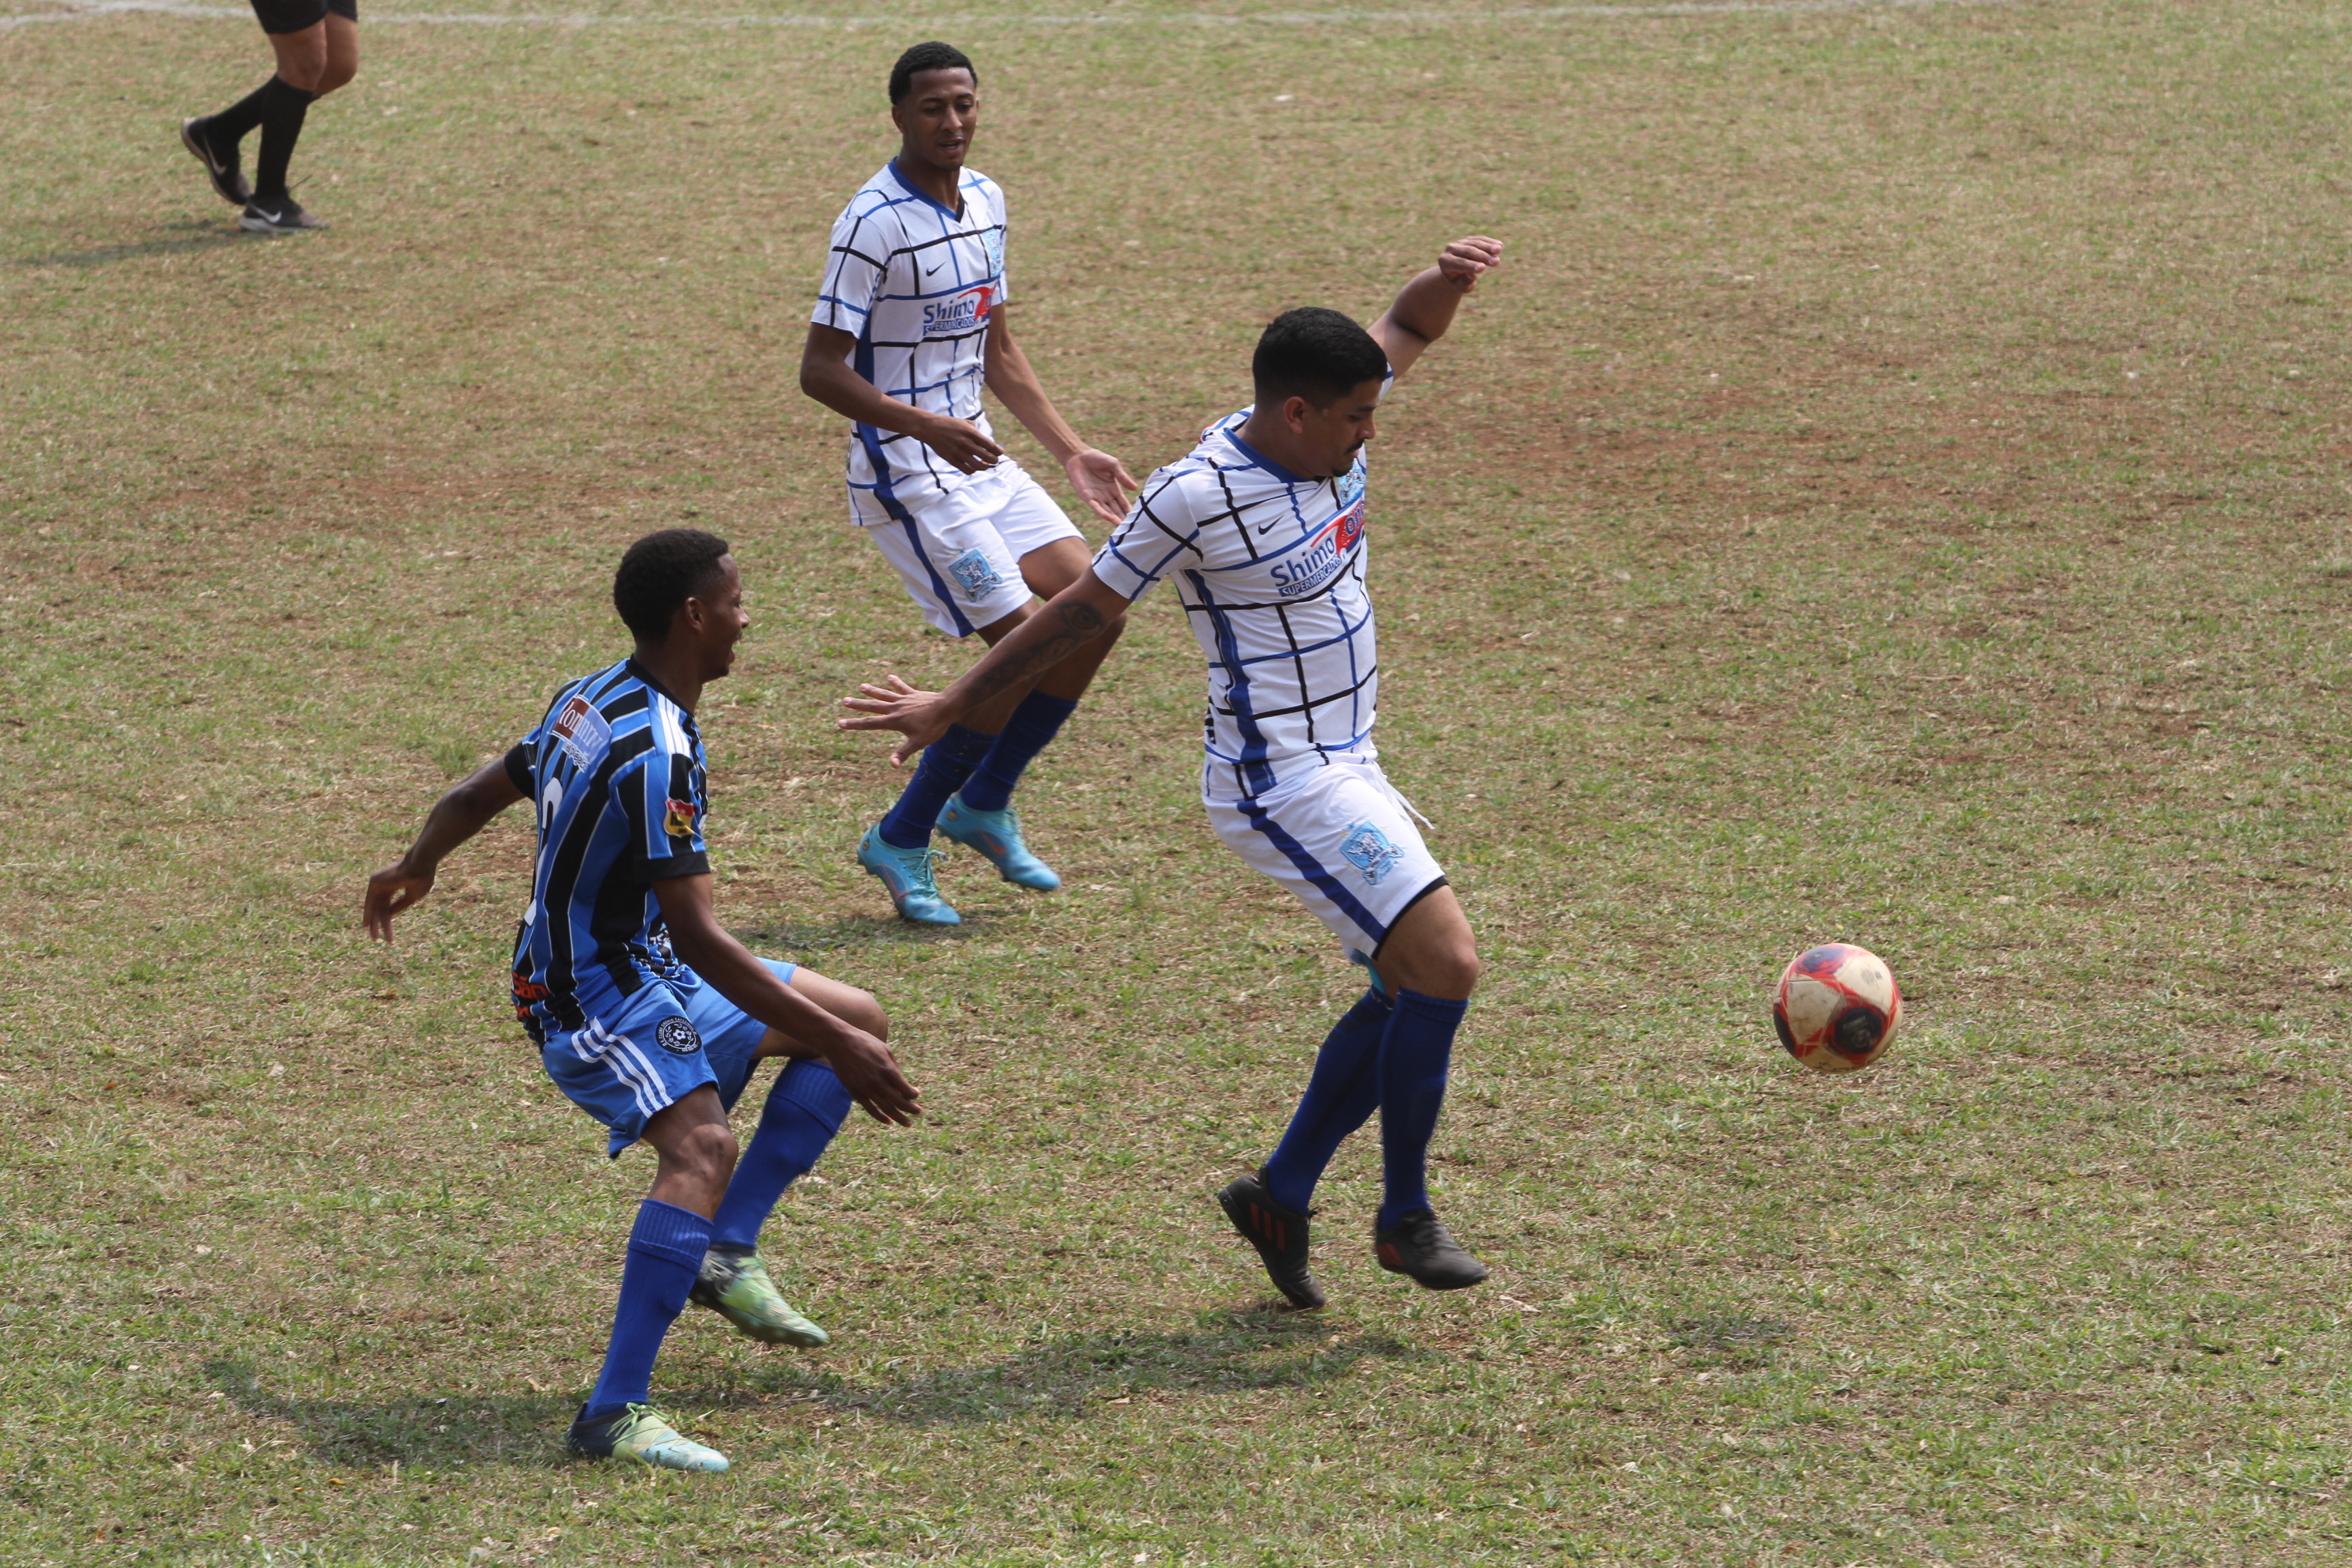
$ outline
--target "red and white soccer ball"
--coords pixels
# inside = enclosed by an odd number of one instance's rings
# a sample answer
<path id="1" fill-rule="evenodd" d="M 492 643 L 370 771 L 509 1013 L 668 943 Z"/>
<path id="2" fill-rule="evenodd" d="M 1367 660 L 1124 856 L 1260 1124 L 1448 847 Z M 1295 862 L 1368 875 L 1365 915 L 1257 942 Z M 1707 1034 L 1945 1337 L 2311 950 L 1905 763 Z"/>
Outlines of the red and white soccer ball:
<path id="1" fill-rule="evenodd" d="M 1779 981 L 1772 1014 L 1780 1042 L 1798 1061 L 1815 1071 L 1845 1074 L 1866 1068 L 1880 1058 L 1900 1026 L 1901 1000 L 1891 969 L 1874 954 L 1854 944 L 1832 943 L 1811 948 L 1791 961 Z"/>

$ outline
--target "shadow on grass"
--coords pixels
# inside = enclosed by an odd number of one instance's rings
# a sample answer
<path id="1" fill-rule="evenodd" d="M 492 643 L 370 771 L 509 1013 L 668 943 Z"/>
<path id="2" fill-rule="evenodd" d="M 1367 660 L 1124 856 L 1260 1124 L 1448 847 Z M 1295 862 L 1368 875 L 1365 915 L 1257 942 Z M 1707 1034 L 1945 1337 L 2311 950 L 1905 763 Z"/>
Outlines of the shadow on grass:
<path id="1" fill-rule="evenodd" d="M 1037 1415 L 1069 1417 L 1143 1394 L 1164 1391 L 1209 1395 L 1241 1390 L 1308 1387 L 1340 1377 L 1363 1358 L 1404 1356 L 1408 1348 L 1385 1336 L 1354 1333 L 1307 1315 L 1270 1310 L 1217 1314 L 1189 1332 L 1112 1331 L 1059 1337 L 989 1364 L 923 1373 L 893 1384 L 863 1387 L 820 1375 L 792 1374 L 787 1382 L 799 1397 L 834 1408 L 859 1410 L 889 1421 L 917 1426 L 973 1425 Z"/>
<path id="2" fill-rule="evenodd" d="M 741 942 L 788 954 L 897 945 L 924 945 L 961 941 L 987 935 L 994 910 L 964 908 L 964 924 L 951 927 L 921 926 L 893 916 L 849 916 L 821 922 L 774 921 L 732 927 L 730 931 Z"/>
<path id="3" fill-rule="evenodd" d="M 820 1373 L 788 1373 L 755 1392 L 663 1388 L 656 1378 L 656 1399 L 674 1415 L 724 1406 L 740 1408 L 784 1398 L 913 1426 L 965 1426 L 1035 1416 L 1071 1417 L 1148 1393 L 1168 1391 L 1210 1396 L 1242 1390 L 1309 1387 L 1344 1375 L 1359 1360 L 1411 1353 L 1387 1336 L 1353 1334 L 1302 1315 L 1268 1310 L 1215 1315 L 1189 1332 L 1108 1331 L 1059 1337 L 998 1362 L 866 1386 Z M 564 1450 L 562 1434 L 576 1408 L 573 1398 L 561 1395 L 417 1398 L 376 1404 L 281 1398 L 265 1392 L 256 1369 L 247 1362 L 221 1359 L 207 1363 L 206 1375 L 241 1411 L 294 1426 L 313 1460 L 356 1466 L 402 1465 L 425 1470 L 488 1465 L 554 1468 L 578 1462 Z"/>
<path id="4" fill-rule="evenodd" d="M 192 220 L 172 225 L 165 232 L 177 237 L 155 237 L 142 241 L 17 258 L 14 264 L 21 268 L 58 267 L 84 268 L 143 258 L 184 254 L 248 243 L 271 237 Z"/>
<path id="5" fill-rule="evenodd" d="M 484 1464 L 550 1467 L 574 1462 L 562 1447 L 562 1434 L 577 1405 L 563 1396 L 419 1398 L 378 1404 L 281 1398 L 265 1392 L 259 1375 L 248 1363 L 224 1359 L 207 1363 L 206 1376 L 247 1415 L 287 1421 L 298 1429 L 314 1459 L 353 1465 L 401 1464 L 420 1468 L 448 1468 Z"/>

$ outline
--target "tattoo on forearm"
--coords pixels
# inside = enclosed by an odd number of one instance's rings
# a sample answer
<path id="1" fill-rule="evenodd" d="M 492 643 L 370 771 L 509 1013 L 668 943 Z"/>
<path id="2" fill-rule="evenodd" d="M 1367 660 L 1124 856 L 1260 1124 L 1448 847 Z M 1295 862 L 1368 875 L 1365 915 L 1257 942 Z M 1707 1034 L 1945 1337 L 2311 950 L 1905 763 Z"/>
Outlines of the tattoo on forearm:
<path id="1" fill-rule="evenodd" d="M 1092 606 L 1079 601 L 1049 608 L 1056 629 L 1022 656 L 1009 659 L 997 669 L 981 674 L 966 701 L 975 706 L 1035 677 L 1099 634 L 1107 624 L 1106 618 Z"/>

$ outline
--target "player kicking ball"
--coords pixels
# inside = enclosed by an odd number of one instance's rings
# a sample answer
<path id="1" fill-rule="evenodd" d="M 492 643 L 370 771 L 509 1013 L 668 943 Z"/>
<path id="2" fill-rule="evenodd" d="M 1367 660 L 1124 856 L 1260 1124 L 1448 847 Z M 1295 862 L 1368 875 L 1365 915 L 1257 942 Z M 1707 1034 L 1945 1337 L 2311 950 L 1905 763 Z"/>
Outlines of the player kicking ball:
<path id="1" fill-rule="evenodd" d="M 758 1232 L 787 1186 L 813 1167 L 855 1101 L 878 1121 L 909 1125 L 920 1108 L 887 1044 L 885 1015 L 870 994 L 791 963 L 757 959 L 716 921 L 704 835 L 707 763 L 694 714 L 706 685 L 727 675 L 747 621 L 739 571 L 725 541 L 700 531 L 669 530 L 643 537 L 625 552 L 614 579 L 614 604 L 635 637 L 633 656 L 563 687 L 528 738 L 444 795 L 406 855 L 369 879 L 363 912 L 369 932 L 389 942 L 393 919 L 427 895 L 441 860 L 512 804 L 534 801 L 539 846 L 532 896 L 514 951 L 515 1010 L 556 1087 L 608 1129 L 610 1157 L 641 1139 L 655 1148 L 658 1169 L 629 1237 L 614 1329 L 600 1376 L 567 1436 L 572 1451 L 677 1469 L 723 1472 L 725 1457 L 680 1435 L 649 1405 L 650 1373 L 667 1331 L 689 1299 L 718 1310 L 749 1336 L 769 1342 L 822 1346 L 828 1337 L 781 1298 L 756 1252 Z M 783 1058 L 752 1140 L 740 1160 L 727 1114 L 763 1058 Z"/>
<path id="2" fill-rule="evenodd" d="M 892 565 L 929 623 L 948 635 L 997 643 L 1030 616 L 1032 594 L 1049 598 L 1085 574 L 1089 557 L 1083 537 L 1048 493 L 995 443 L 980 397 L 983 384 L 1062 464 L 1076 490 L 1106 522 L 1117 523 L 1136 484 L 1116 458 L 1085 446 L 1055 410 L 1006 324 L 1005 197 L 994 182 L 965 165 L 978 118 L 978 71 L 961 52 L 936 41 L 910 47 L 894 66 L 887 89 L 902 143 L 897 156 L 858 191 L 838 220 L 799 372 L 803 392 L 853 422 L 847 476 L 851 514 Z M 930 743 L 896 805 L 860 840 L 857 862 L 883 883 L 902 919 L 939 926 L 961 922 L 936 884 L 933 829 L 982 855 L 1007 882 L 1045 891 L 1061 879 L 1026 847 L 1010 797 L 1024 771 L 1069 718 L 1115 638 L 1102 636 L 1039 680 L 1014 682 L 965 710 Z"/>
<path id="3" fill-rule="evenodd" d="M 1377 697 L 1374 614 L 1368 594 L 1364 453 L 1383 394 L 1451 324 L 1460 301 L 1501 258 L 1500 243 L 1475 236 L 1447 245 L 1436 266 L 1413 278 L 1369 331 L 1335 310 L 1294 309 L 1267 326 L 1254 353 L 1255 404 L 1211 426 L 1191 455 L 1152 474 L 1131 510 L 1085 573 L 941 694 L 918 690 L 897 677 L 845 703 L 859 713 L 842 727 L 903 731 L 894 762 L 932 742 L 964 714 L 1102 637 L 1152 584 L 1171 577 L 1209 664 L 1209 702 L 1202 798 L 1217 837 L 1304 901 L 1371 973 L 1371 987 L 1328 1033 L 1288 1130 L 1260 1172 L 1225 1186 L 1218 1201 L 1292 1304 L 1314 1309 L 1326 1300 L 1308 1269 L 1308 1208 L 1319 1176 L 1343 1139 L 1380 1110 L 1384 1184 L 1373 1248 L 1381 1267 L 1440 1290 L 1476 1285 L 1487 1273 L 1433 1215 L 1425 1184 L 1425 1154 L 1441 1110 L 1453 1041 L 1480 969 L 1472 931 L 1404 803 L 1382 774 L 1371 740 Z"/>

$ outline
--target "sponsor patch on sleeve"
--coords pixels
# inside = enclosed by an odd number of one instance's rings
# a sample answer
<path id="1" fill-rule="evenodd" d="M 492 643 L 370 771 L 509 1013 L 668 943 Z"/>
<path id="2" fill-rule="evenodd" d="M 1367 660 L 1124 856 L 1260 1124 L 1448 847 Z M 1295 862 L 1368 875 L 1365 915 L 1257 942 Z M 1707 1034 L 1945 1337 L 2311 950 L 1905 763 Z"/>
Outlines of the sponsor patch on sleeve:
<path id="1" fill-rule="evenodd" d="M 612 733 L 609 722 L 584 695 L 573 694 L 557 713 L 550 727 L 561 748 L 578 768 L 585 770 L 593 766 L 609 747 Z"/>
<path id="2" fill-rule="evenodd" d="M 691 838 L 696 831 L 697 810 L 693 803 L 672 798 L 667 800 L 664 826 L 665 832 L 671 837 Z"/>

